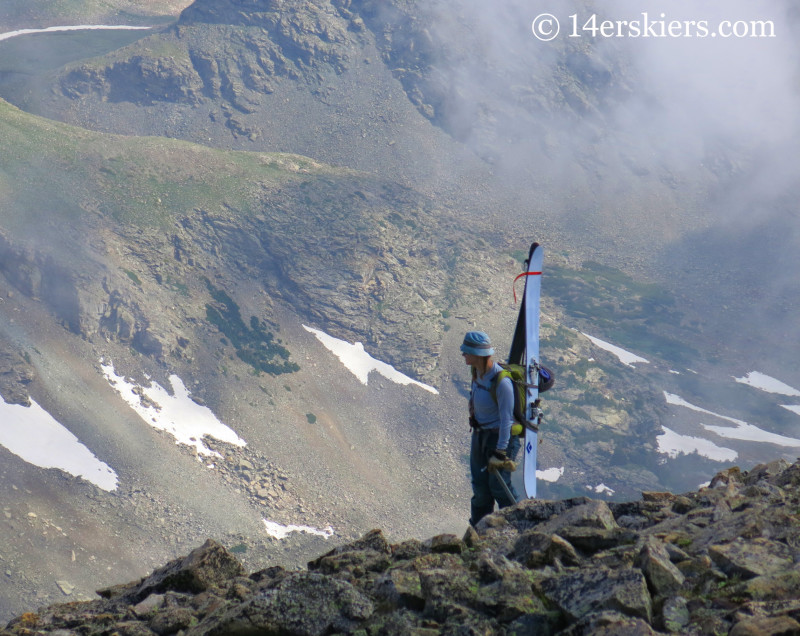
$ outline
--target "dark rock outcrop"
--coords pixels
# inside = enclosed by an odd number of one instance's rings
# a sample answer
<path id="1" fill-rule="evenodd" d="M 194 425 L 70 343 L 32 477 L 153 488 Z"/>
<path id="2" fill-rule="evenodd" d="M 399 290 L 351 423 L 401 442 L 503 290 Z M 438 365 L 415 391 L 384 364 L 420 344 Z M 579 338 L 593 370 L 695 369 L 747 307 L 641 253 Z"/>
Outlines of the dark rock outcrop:
<path id="1" fill-rule="evenodd" d="M 325 1 L 316 0 L 287 3 L 257 3 L 228 0 L 224 2 L 196 2 L 185 10 L 177 24 L 167 32 L 148 38 L 132 49 L 132 53 L 113 60 L 103 69 L 91 64 L 78 65 L 65 74 L 61 81 L 61 89 L 71 98 L 93 95 L 112 102 L 128 101 L 142 105 L 164 102 L 195 104 L 207 99 L 219 99 L 235 111 L 247 114 L 257 110 L 262 95 L 273 93 L 277 81 L 303 78 L 316 84 L 315 71 L 329 69 L 338 74 L 346 69 L 357 48 L 355 42 L 363 25 L 353 24 L 356 16 Z M 237 119 L 226 111 L 227 124 L 236 134 L 250 135 L 250 130 L 235 130 Z"/>
<path id="2" fill-rule="evenodd" d="M 286 173 L 289 178 L 279 185 L 264 185 L 250 212 L 223 206 L 215 210 L 198 208 L 181 213 L 167 228 L 128 228 L 88 218 L 75 233 L 80 245 L 54 246 L 14 237 L 0 230 L 0 276 L 24 296 L 42 303 L 67 329 L 89 340 L 95 336 L 122 344 L 159 361 L 177 352 L 183 358 L 188 341 L 183 332 L 195 324 L 207 324 L 205 306 L 210 301 L 204 281 L 210 272 L 228 271 L 227 279 L 214 283 L 235 298 L 237 279 L 258 280 L 271 298 L 281 298 L 308 322 L 340 338 L 363 343 L 367 351 L 407 373 L 423 376 L 435 367 L 444 328 L 442 313 L 453 301 L 447 294 L 455 279 L 480 278 L 479 259 L 465 259 L 458 271 L 450 271 L 460 234 L 451 221 L 439 220 L 429 198 L 391 181 L 330 169 L 297 156 L 264 156 L 265 169 Z M 182 315 L 170 318 L 163 308 L 168 307 Z M 185 299 L 196 291 L 198 299 L 193 304 Z M 410 340 L 420 344 L 408 348 Z M 302 176 L 313 169 L 317 174 Z"/>
<path id="3" fill-rule="evenodd" d="M 78 287 L 75 274 L 50 255 L 26 245 L 19 244 L 0 231 L 0 273 L 16 288 L 25 295 L 35 299 L 41 299 L 62 322 L 68 328 L 75 333 L 80 333 L 82 320 Z"/>
<path id="4" fill-rule="evenodd" d="M 175 560 L 143 580 L 98 591 L 100 600 L 51 606 L 13 619 L 1 634 L 5 636 L 28 634 L 183 634 L 187 636 L 271 634 L 323 635 L 328 634 L 568 634 L 649 635 L 658 633 L 759 635 L 800 633 L 800 601 L 797 596 L 800 525 L 797 518 L 800 496 L 795 487 L 800 466 L 777 461 L 741 474 L 736 468 L 718 474 L 711 487 L 681 496 L 647 492 L 640 503 L 608 504 L 583 498 L 560 501 L 527 500 L 485 518 L 460 539 L 450 534 L 391 546 L 380 530 L 373 530 L 355 542 L 338 547 L 310 562 L 307 571 L 288 571 L 276 566 L 246 576 L 238 560 L 212 539 L 183 559 Z M 717 513 L 724 504 L 764 532 L 734 537 L 723 531 L 731 519 Z M 640 518 L 639 529 L 622 531 L 616 520 L 635 511 Z M 582 537 L 574 544 L 568 537 Z"/>
<path id="5" fill-rule="evenodd" d="M 28 354 L 15 351 L 4 342 L 0 340 L 0 396 L 7 404 L 17 404 L 30 407 L 30 400 L 27 386 L 34 380 L 36 375 Z"/>
<path id="6" fill-rule="evenodd" d="M 205 544 L 185 557 L 171 562 L 157 570 L 137 584 L 107 588 L 97 592 L 103 598 L 122 600 L 137 603 L 152 595 L 170 590 L 174 591 L 197 594 L 224 583 L 231 579 L 244 574 L 243 567 L 234 556 L 213 540 L 208 540 Z"/>

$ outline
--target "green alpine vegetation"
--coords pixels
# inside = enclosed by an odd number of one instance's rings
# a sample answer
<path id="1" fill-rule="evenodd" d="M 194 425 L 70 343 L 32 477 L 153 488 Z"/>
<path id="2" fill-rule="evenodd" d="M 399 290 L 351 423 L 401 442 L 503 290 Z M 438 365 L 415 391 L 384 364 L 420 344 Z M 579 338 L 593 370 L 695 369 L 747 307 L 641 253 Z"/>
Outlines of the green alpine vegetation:
<path id="1" fill-rule="evenodd" d="M 276 375 L 293 372 L 299 370 L 299 366 L 289 360 L 289 351 L 275 340 L 273 333 L 266 330 L 266 324 L 255 316 L 251 316 L 249 329 L 242 320 L 239 307 L 228 294 L 212 285 L 210 281 L 205 281 L 215 302 L 206 305 L 206 315 L 208 320 L 219 328 L 235 348 L 237 357 L 258 371 Z"/>
<path id="2" fill-rule="evenodd" d="M 167 227 L 179 215 L 195 209 L 218 209 L 222 207 L 246 213 L 253 212 L 259 193 L 290 181 L 299 182 L 321 175 L 344 172 L 298 156 L 269 153 L 223 151 L 172 139 L 149 137 L 129 137 L 97 133 L 30 115 L 0 99 L 0 145 L 5 149 L 0 158 L 0 202 L 4 206 L 3 220 L 6 227 L 11 228 L 45 221 L 55 215 L 77 219 L 92 214 L 110 217 L 119 222 L 142 227 Z"/>
<path id="3" fill-rule="evenodd" d="M 174 13 L 189 3 L 182 0 L 150 0 L 146 2 L 137 2 L 133 0 L 4 0 L 0 9 L 0 24 L 27 27 L 41 24 L 44 17 L 48 24 L 72 24 L 87 23 L 96 24 L 100 23 L 107 24 L 150 25 L 164 22 L 171 18 L 168 13 Z"/>
<path id="4" fill-rule="evenodd" d="M 678 307 L 673 295 L 661 285 L 639 281 L 618 269 L 592 261 L 585 261 L 579 270 L 558 265 L 548 268 L 546 275 L 546 291 L 563 309 L 567 316 L 592 323 L 593 335 L 612 341 L 620 346 L 660 357 L 674 363 L 686 364 L 695 357 L 695 352 L 684 342 L 672 335 L 676 326 L 691 330 Z M 547 343 L 551 346 L 557 343 Z"/>
<path id="5" fill-rule="evenodd" d="M 0 145 L 9 150 L 0 156 L 0 226 L 15 241 L 39 242 L 49 236 L 48 255 L 60 251 L 71 271 L 85 273 L 92 263 L 109 263 L 137 288 L 154 279 L 161 290 L 186 296 L 212 263 L 223 269 L 232 266 L 249 280 L 260 280 L 270 295 L 280 296 L 309 321 L 338 327 L 338 334 L 356 340 L 372 333 L 365 346 L 379 346 L 388 361 L 407 371 L 433 368 L 429 354 L 445 327 L 440 313 L 448 304 L 446 290 L 454 288 L 453 276 L 470 277 L 468 264 L 453 275 L 445 258 L 461 240 L 450 208 L 434 206 L 429 198 L 410 188 L 375 175 L 325 164 L 300 155 L 214 149 L 198 144 L 161 137 L 135 137 L 93 132 L 26 113 L 0 100 Z M 233 327 L 224 312 L 210 314 L 237 334 L 237 355 L 259 371 L 293 370 L 273 357 L 279 348 L 262 355 L 250 339 L 274 346 L 259 327 Z M 410 353 L 399 336 L 400 325 L 417 330 L 429 344 Z M 52 300 L 71 325 L 80 324 L 80 305 Z M 143 316 L 141 300 L 125 314 L 140 325 L 153 324 L 153 318 Z M 113 240 L 122 234 L 137 247 L 110 247 L 100 234 Z M 35 283 L 23 272 L 18 273 L 29 289 Z M 128 327 L 119 323 L 120 333 L 128 333 Z"/>

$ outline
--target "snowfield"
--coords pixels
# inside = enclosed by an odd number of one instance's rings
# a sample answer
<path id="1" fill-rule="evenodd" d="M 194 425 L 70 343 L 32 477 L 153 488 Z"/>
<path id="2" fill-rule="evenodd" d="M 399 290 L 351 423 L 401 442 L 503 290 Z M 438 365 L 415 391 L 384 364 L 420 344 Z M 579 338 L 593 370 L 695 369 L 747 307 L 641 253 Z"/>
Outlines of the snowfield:
<path id="1" fill-rule="evenodd" d="M 685 435 L 680 434 L 666 427 L 661 426 L 664 432 L 657 436 L 658 451 L 674 459 L 682 454 L 690 454 L 695 452 L 702 456 L 715 461 L 728 462 L 736 460 L 738 453 L 732 449 L 721 447 L 704 438 Z"/>
<path id="2" fill-rule="evenodd" d="M 565 469 L 563 466 L 559 468 L 551 468 L 543 470 L 537 470 L 536 475 L 537 479 L 553 483 L 558 481 L 563 474 Z"/>
<path id="3" fill-rule="evenodd" d="M 586 337 L 596 346 L 617 356 L 620 361 L 627 366 L 632 366 L 636 363 L 649 363 L 649 360 L 632 353 L 622 348 L 585 333 L 579 332 Z"/>
<path id="4" fill-rule="evenodd" d="M 118 477 L 114 470 L 100 460 L 71 432 L 57 421 L 32 399 L 30 407 L 6 403 L 0 395 L 0 445 L 27 462 L 41 468 L 55 468 L 77 477 L 81 477 L 106 491 L 115 491 L 118 485 Z"/>
<path id="5" fill-rule="evenodd" d="M 734 378 L 736 382 L 749 385 L 767 392 L 795 397 L 800 395 L 800 391 L 772 377 L 757 371 L 748 372 L 743 378 Z"/>
<path id="6" fill-rule="evenodd" d="M 112 363 L 105 364 L 101 363 L 101 369 L 108 382 L 140 417 L 149 425 L 172 435 L 178 444 L 193 446 L 200 456 L 221 456 L 206 446 L 202 440 L 206 435 L 225 442 L 244 447 L 247 443 L 230 428 L 218 420 L 211 410 L 192 401 L 188 391 L 179 377 L 173 374 L 169 378 L 173 391 L 172 396 L 157 383 L 152 381 L 150 387 L 142 387 L 116 374 Z"/>
<path id="7" fill-rule="evenodd" d="M 331 526 L 326 527 L 323 531 L 312 527 L 299 525 L 290 525 L 286 526 L 266 519 L 262 519 L 263 522 L 269 535 L 279 540 L 285 539 L 288 535 L 294 532 L 301 532 L 319 536 L 327 539 L 333 536 L 334 531 Z"/>
<path id="8" fill-rule="evenodd" d="M 147 30 L 154 27 L 146 26 L 105 25 L 74 25 L 72 26 L 55 26 L 44 28 L 38 28 L 24 29 L 2 33 L 0 33 L 0 41 L 19 36 L 45 33 L 62 32 L 85 30 Z"/>
<path id="9" fill-rule="evenodd" d="M 414 385 L 434 394 L 438 394 L 438 390 L 431 386 L 422 383 L 403 374 L 390 365 L 374 358 L 364 350 L 363 344 L 359 342 L 352 344 L 333 337 L 320 330 L 303 325 L 305 330 L 315 335 L 319 341 L 341 361 L 347 369 L 357 377 L 364 385 L 368 385 L 368 375 L 374 371 L 392 381 L 401 385 Z"/>
<path id="10" fill-rule="evenodd" d="M 769 443 L 787 447 L 800 447 L 800 439 L 785 436 L 769 432 L 737 419 L 719 414 L 692 404 L 678 396 L 665 391 L 664 395 L 668 404 L 680 406 L 733 423 L 736 426 L 718 426 L 702 424 L 703 428 L 725 438 L 746 441 Z"/>
<path id="11" fill-rule="evenodd" d="M 606 493 L 605 494 L 610 497 L 615 493 L 615 490 L 607 486 L 603 483 L 596 486 L 586 485 L 587 489 L 598 494 Z"/>

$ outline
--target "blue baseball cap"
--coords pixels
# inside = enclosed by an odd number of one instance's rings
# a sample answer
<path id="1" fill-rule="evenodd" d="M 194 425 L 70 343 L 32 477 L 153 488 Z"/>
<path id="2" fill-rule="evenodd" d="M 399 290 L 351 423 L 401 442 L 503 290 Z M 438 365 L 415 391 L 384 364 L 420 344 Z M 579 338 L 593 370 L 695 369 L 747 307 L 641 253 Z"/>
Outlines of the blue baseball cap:
<path id="1" fill-rule="evenodd" d="M 494 349 L 491 344 L 489 336 L 485 333 L 480 331 L 471 331 L 466 333 L 464 340 L 460 348 L 461 352 L 464 353 L 484 357 L 490 356 L 494 354 Z"/>

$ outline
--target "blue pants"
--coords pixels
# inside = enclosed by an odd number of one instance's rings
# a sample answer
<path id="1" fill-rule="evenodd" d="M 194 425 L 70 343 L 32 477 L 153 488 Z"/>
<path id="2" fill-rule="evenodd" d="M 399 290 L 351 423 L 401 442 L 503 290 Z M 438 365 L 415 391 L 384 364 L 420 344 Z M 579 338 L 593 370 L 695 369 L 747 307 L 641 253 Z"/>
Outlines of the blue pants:
<path id="1" fill-rule="evenodd" d="M 511 501 L 498 480 L 502 478 L 515 498 L 519 498 L 511 482 L 511 473 L 505 470 L 494 473 L 488 472 L 488 461 L 497 444 L 498 438 L 498 429 L 493 429 L 472 432 L 470 464 L 473 494 L 471 501 L 471 513 L 470 524 L 474 526 L 483 517 L 493 512 L 495 500 L 500 508 L 512 505 L 517 501 Z M 516 436 L 511 436 L 506 452 L 509 459 L 515 460 L 520 447 L 520 439 Z"/>

